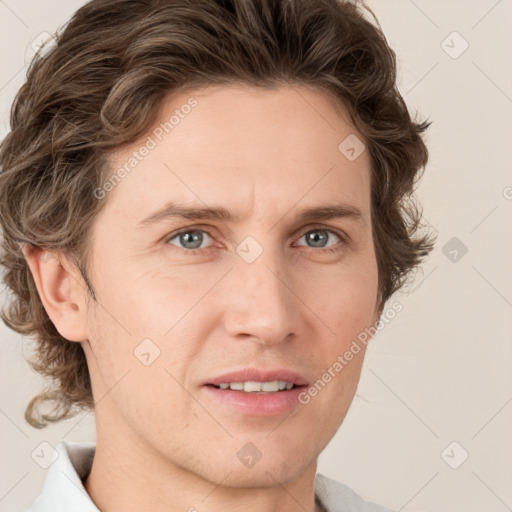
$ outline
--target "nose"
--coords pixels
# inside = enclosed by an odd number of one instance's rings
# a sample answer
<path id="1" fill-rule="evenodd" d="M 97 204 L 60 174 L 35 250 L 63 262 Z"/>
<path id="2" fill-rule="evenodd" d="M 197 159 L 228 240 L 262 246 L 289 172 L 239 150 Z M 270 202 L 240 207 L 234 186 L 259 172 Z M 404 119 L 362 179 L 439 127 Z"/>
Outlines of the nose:
<path id="1" fill-rule="evenodd" d="M 222 294 L 225 300 L 225 311 L 224 318 L 226 331 L 231 337 L 252 337 L 258 340 L 261 344 L 270 345 L 292 339 L 300 330 L 300 302 L 294 293 L 290 275 L 282 256 L 266 249 L 255 262 L 249 264 L 241 259 L 235 263 L 235 268 L 231 271 Z"/>

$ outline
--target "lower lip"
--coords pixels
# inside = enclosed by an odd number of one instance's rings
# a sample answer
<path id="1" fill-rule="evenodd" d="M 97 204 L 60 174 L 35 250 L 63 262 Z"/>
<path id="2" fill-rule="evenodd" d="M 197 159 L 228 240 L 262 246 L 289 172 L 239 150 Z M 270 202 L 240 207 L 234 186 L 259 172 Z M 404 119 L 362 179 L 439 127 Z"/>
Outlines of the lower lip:
<path id="1" fill-rule="evenodd" d="M 272 416 L 282 414 L 289 411 L 299 404 L 298 397 L 308 386 L 298 386 L 291 389 L 272 393 L 250 393 L 228 389 L 222 390 L 210 385 L 206 385 L 202 387 L 210 396 L 234 410 L 245 414 L 259 416 Z"/>

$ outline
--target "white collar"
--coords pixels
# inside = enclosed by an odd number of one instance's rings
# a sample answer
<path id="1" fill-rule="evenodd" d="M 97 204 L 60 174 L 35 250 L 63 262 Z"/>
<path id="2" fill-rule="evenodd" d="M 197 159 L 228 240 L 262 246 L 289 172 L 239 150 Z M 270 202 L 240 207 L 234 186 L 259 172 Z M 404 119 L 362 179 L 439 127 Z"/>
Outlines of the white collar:
<path id="1" fill-rule="evenodd" d="M 74 512 L 100 512 L 88 494 L 83 485 L 82 480 L 89 472 L 95 452 L 95 443 L 83 443 L 73 442 L 62 440 L 55 448 L 54 460 L 49 467 L 42 491 L 27 512 L 63 512 L 72 510 Z"/>

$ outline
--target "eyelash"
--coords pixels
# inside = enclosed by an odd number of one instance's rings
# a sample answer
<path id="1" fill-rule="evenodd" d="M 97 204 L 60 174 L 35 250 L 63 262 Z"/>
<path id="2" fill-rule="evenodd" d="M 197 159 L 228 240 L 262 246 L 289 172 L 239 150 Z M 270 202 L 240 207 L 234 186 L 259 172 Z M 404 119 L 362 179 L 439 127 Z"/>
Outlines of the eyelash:
<path id="1" fill-rule="evenodd" d="M 348 244 L 350 240 L 348 236 L 336 230 L 323 227 L 310 227 L 300 235 L 299 239 L 311 232 L 318 231 L 322 231 L 337 236 L 342 242 L 334 248 L 332 247 L 321 248 L 315 249 L 314 247 L 302 246 L 310 249 L 316 252 L 325 253 L 336 253 L 341 251 L 344 245 Z M 180 230 L 172 234 L 166 238 L 165 243 L 168 244 L 174 239 L 185 233 L 194 232 L 199 232 L 206 233 L 210 238 L 215 239 L 208 230 L 203 229 L 196 227 L 189 227 Z M 188 249 L 174 245 L 174 247 L 190 254 L 195 254 L 204 252 L 209 250 L 212 247 L 192 249 Z"/>

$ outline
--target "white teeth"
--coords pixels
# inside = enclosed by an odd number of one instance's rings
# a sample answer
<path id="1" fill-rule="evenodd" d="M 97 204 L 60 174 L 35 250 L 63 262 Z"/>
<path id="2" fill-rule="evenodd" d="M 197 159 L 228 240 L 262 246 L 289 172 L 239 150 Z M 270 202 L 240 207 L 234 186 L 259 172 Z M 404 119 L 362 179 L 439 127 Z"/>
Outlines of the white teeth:
<path id="1" fill-rule="evenodd" d="M 277 381 L 261 382 L 249 381 L 243 382 L 225 383 L 221 383 L 217 386 L 223 390 L 228 389 L 247 392 L 249 393 L 260 392 L 275 392 L 292 389 L 294 385 L 290 382 L 275 380 Z"/>
<path id="2" fill-rule="evenodd" d="M 268 392 L 274 392 L 279 391 L 279 385 L 278 381 L 273 381 L 271 382 L 265 382 L 261 383 L 261 391 Z M 244 385 L 244 390 L 246 390 L 246 388 Z"/>
<path id="3" fill-rule="evenodd" d="M 262 387 L 263 383 L 250 381 L 246 381 L 243 386 L 243 390 L 246 392 L 257 392 L 262 391 Z"/>

